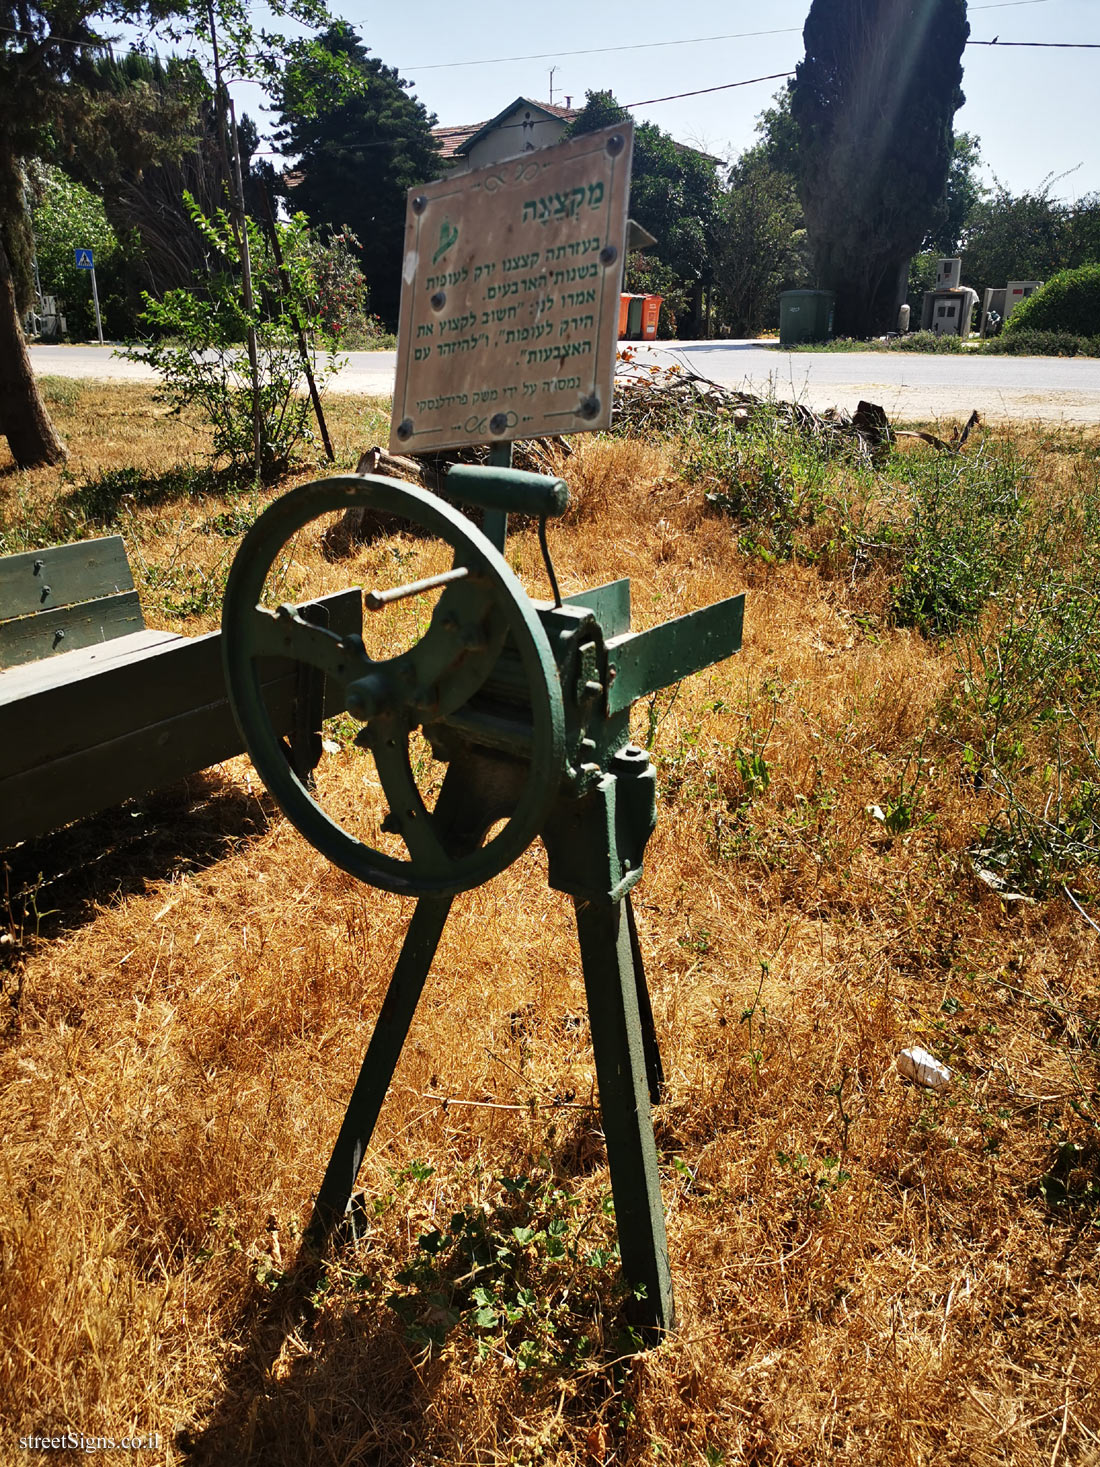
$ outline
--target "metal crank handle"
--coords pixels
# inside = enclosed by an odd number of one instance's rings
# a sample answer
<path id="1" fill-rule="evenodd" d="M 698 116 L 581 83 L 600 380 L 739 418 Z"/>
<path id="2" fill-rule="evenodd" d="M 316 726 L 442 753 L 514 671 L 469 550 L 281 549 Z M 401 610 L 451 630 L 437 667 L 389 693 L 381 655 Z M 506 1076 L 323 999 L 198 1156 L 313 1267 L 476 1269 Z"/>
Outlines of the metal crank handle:
<path id="1" fill-rule="evenodd" d="M 383 591 L 373 590 L 364 593 L 364 604 L 367 610 L 375 611 L 383 609 L 386 605 L 442 587 L 468 576 L 470 570 L 465 566 L 460 566 L 447 571 L 410 583 Z"/>
<path id="2" fill-rule="evenodd" d="M 561 516 L 569 506 L 570 499 L 568 487 L 563 480 L 516 469 L 475 465 L 454 465 L 449 469 L 446 480 L 447 489 L 456 497 L 466 503 L 490 510 L 524 514 L 540 518 Z"/>

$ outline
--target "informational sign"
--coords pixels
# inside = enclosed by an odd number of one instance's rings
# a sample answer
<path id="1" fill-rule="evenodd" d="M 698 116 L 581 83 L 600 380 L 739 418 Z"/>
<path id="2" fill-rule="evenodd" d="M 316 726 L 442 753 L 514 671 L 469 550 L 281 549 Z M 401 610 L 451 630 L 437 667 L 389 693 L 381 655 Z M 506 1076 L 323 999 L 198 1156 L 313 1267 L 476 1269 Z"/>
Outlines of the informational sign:
<path id="1" fill-rule="evenodd" d="M 630 122 L 409 190 L 391 442 L 391 451 L 413 452 L 607 428 L 610 420 L 634 127 Z"/>
<path id="2" fill-rule="evenodd" d="M 75 264 L 76 268 L 90 270 L 94 269 L 93 249 L 89 248 L 76 248 L 74 252 L 75 256 Z"/>

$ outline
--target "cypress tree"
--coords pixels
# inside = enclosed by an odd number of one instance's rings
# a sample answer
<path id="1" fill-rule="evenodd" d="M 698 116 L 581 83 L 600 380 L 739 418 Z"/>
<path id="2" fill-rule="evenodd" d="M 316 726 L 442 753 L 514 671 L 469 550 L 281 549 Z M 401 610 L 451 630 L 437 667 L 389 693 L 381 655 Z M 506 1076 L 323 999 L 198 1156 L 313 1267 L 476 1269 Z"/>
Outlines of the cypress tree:
<path id="1" fill-rule="evenodd" d="M 835 329 L 839 335 L 867 336 L 893 328 L 905 290 L 909 262 L 943 207 L 953 146 L 953 116 L 963 101 L 961 56 L 969 33 L 965 0 L 813 0 L 804 29 L 805 55 L 791 84 L 791 112 L 798 129 L 799 187 L 819 287 L 836 291 Z"/>

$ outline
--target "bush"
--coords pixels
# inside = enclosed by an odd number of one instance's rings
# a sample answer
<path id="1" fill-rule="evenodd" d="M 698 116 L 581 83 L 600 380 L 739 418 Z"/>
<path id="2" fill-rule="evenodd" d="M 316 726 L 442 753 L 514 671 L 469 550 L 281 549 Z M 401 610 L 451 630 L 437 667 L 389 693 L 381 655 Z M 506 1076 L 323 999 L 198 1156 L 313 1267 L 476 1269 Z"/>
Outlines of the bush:
<path id="1" fill-rule="evenodd" d="M 748 418 L 697 418 L 684 437 L 681 471 L 688 480 L 704 489 L 709 507 L 742 522 L 739 542 L 743 551 L 768 561 L 788 559 L 802 552 L 797 532 L 802 524 L 811 523 L 819 510 L 830 445 L 794 425 L 770 404 L 759 404 Z"/>
<path id="2" fill-rule="evenodd" d="M 1100 336 L 1100 264 L 1091 264 L 1056 274 L 1039 291 L 1016 306 L 1005 325 L 1004 331 L 1009 337 L 1025 331 L 1062 332 L 1090 337 Z"/>
<path id="3" fill-rule="evenodd" d="M 798 352 L 866 352 L 899 351 L 944 354 L 955 354 L 964 351 L 963 339 L 954 335 L 939 335 L 931 331 L 918 331 L 904 336 L 866 340 L 853 338 L 837 338 L 829 342 L 797 344 L 785 349 Z"/>
<path id="4" fill-rule="evenodd" d="M 941 335 L 929 330 L 919 330 L 897 338 L 894 342 L 889 343 L 891 349 L 896 350 L 925 353 L 946 354 L 960 353 L 964 350 L 963 340 L 960 336 L 952 334 Z"/>
<path id="5" fill-rule="evenodd" d="M 78 340 L 95 340 L 96 330 L 89 271 L 75 268 L 75 249 L 93 248 L 102 321 L 105 336 L 117 338 L 132 329 L 133 317 L 125 299 L 124 252 L 108 221 L 102 201 L 58 168 L 39 166 L 32 171 L 32 187 L 36 195 L 33 217 L 39 278 L 42 292 L 56 296 L 62 303 L 69 337 Z"/>
<path id="6" fill-rule="evenodd" d="M 310 257 L 308 232 L 303 215 L 279 227 L 289 294 L 280 293 L 270 248 L 253 220 L 248 221 L 255 303 L 251 316 L 244 308 L 240 292 L 240 249 L 229 217 L 221 210 L 208 219 L 188 194 L 184 197 L 211 250 L 226 263 L 193 289 L 173 289 L 158 301 L 146 294 L 142 320 L 157 334 L 152 341 L 127 349 L 125 356 L 152 366 L 162 377 L 161 395 L 178 412 L 189 405 L 197 406 L 212 427 L 214 458 L 226 460 L 234 476 L 243 477 L 258 472 L 268 482 L 286 468 L 297 443 L 311 439 L 309 397 L 304 395 L 305 377 L 298 336 L 299 325 L 312 347 L 334 345 L 318 309 L 318 288 Z M 250 324 L 256 331 L 259 393 L 254 392 L 244 344 Z M 258 418 L 260 463 L 254 461 L 254 435 Z M 318 392 L 322 390 L 328 374 L 319 373 L 313 363 Z M 328 373 L 340 364 L 332 361 Z"/>
<path id="7" fill-rule="evenodd" d="M 986 342 L 982 349 L 984 353 L 1045 356 L 1100 356 L 1100 336 L 1086 337 L 1059 331 L 1015 330 L 1010 332 L 1006 329 L 1001 335 Z"/>
<path id="8" fill-rule="evenodd" d="M 978 452 L 965 455 L 903 455 L 894 460 L 894 471 L 909 492 L 910 518 L 895 532 L 905 551 L 900 576 L 894 589 L 892 612 L 897 625 L 916 627 L 926 634 L 941 635 L 972 624 L 997 586 L 1012 544 L 1020 506 L 1021 466 L 1012 451 L 999 445 L 984 444 Z"/>

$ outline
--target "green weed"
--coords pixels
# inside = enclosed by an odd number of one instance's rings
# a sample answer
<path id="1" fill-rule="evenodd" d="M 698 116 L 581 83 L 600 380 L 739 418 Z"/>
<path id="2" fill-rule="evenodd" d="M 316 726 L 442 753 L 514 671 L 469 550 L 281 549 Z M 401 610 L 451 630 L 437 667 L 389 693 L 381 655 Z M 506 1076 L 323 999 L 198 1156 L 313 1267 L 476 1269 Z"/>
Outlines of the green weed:
<path id="1" fill-rule="evenodd" d="M 499 1178 L 500 1199 L 495 1207 L 468 1205 L 451 1216 L 448 1224 L 420 1235 L 409 1264 L 398 1273 L 387 1302 L 403 1323 L 410 1344 L 438 1351 L 453 1336 L 471 1341 L 479 1358 L 497 1357 L 533 1380 L 575 1368 L 596 1352 L 605 1318 L 610 1322 L 626 1293 L 618 1277 L 618 1248 L 612 1235 L 613 1207 L 608 1196 L 599 1212 L 582 1217 L 580 1200 L 550 1177 Z"/>

